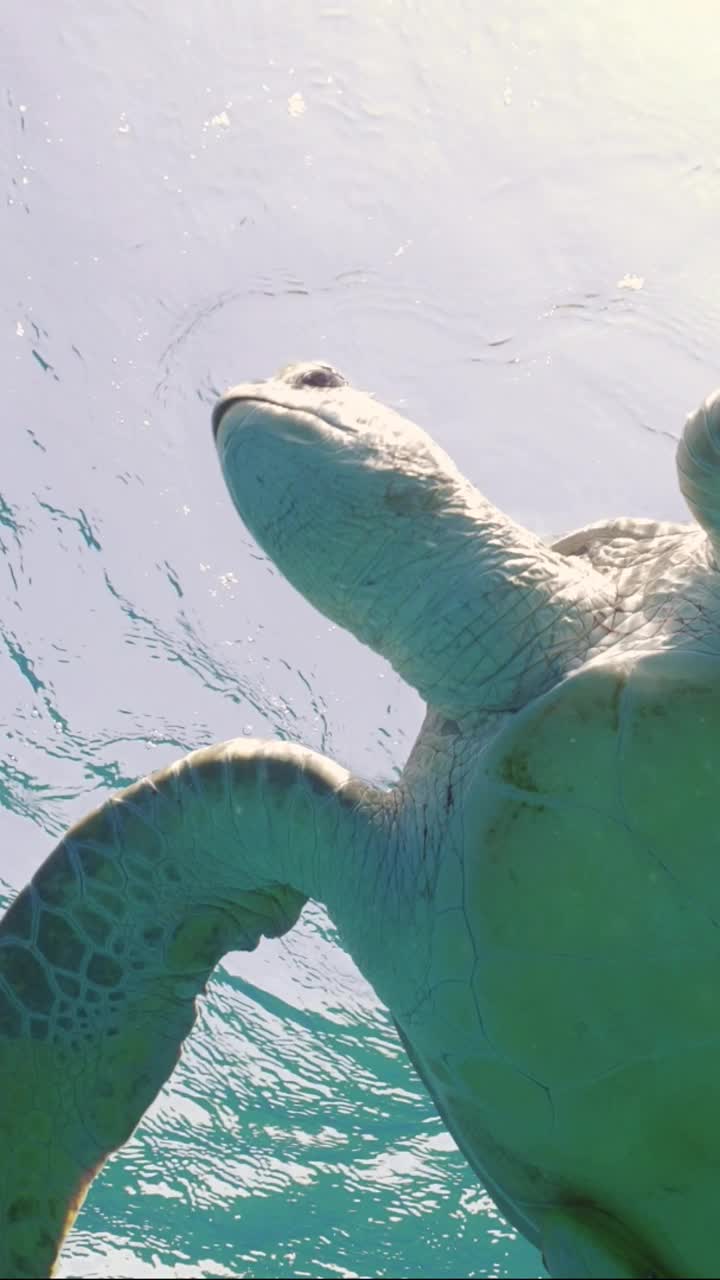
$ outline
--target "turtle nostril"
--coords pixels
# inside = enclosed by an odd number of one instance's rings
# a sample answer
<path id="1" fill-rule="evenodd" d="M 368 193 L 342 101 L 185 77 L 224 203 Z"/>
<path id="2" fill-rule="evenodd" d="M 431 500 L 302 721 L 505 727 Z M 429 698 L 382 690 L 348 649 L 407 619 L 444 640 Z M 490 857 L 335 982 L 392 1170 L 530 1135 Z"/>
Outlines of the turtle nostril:
<path id="1" fill-rule="evenodd" d="M 284 380 L 291 386 L 297 388 L 309 387 L 320 388 L 336 388 L 346 385 L 347 380 L 331 366 L 323 363 L 307 363 L 292 366 L 284 373 Z"/>

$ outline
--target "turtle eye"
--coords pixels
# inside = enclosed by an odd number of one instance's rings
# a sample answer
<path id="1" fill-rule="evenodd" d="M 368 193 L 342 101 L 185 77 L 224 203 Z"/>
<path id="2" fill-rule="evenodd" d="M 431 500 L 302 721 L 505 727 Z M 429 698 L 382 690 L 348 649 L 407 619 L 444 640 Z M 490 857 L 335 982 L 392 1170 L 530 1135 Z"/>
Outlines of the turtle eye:
<path id="1" fill-rule="evenodd" d="M 290 385 L 296 388 L 310 387 L 317 388 L 335 388 L 347 385 L 347 380 L 336 370 L 330 365 L 319 363 L 312 363 L 290 367 L 283 375 L 285 381 Z"/>

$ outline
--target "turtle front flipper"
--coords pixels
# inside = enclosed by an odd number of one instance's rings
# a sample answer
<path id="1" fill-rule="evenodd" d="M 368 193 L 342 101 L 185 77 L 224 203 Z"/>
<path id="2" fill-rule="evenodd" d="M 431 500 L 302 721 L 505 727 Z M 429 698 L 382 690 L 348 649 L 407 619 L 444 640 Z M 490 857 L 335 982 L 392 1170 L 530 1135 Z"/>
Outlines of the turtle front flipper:
<path id="1" fill-rule="evenodd" d="M 350 778 L 346 771 L 314 753 L 286 744 L 239 741 L 199 752 L 122 792 L 72 828 L 10 907 L 0 925 L 0 1275 L 16 1278 L 50 1276 L 60 1246 L 94 1175 L 109 1154 L 124 1143 L 173 1070 L 196 1015 L 195 1001 L 219 959 L 229 950 L 253 950 L 262 936 L 280 936 L 294 925 L 307 898 L 302 886 L 320 872 L 325 841 L 347 838 L 340 827 L 352 807 L 337 799 Z"/>
<path id="2" fill-rule="evenodd" d="M 554 1280 L 660 1280 L 662 1275 L 648 1255 L 614 1218 L 600 1210 L 585 1206 L 557 1207 L 543 1213 L 542 1252 L 544 1265 Z"/>

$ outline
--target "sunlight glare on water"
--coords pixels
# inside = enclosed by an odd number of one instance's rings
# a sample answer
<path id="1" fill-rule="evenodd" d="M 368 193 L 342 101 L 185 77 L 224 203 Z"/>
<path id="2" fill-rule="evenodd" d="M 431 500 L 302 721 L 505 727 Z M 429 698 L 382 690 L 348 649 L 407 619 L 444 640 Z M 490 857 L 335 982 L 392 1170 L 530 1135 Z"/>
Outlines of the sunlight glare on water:
<path id="1" fill-rule="evenodd" d="M 236 518 L 221 481 L 209 434 L 209 410 L 222 387 L 300 358 L 324 358 L 426 427 L 489 498 L 544 536 L 614 514 L 685 518 L 673 471 L 673 446 L 685 414 L 718 382 L 720 268 L 716 251 L 720 178 L 717 11 L 714 3 L 501 0 L 488 7 L 466 0 L 275 0 L 251 4 L 57 0 L 41 17 L 31 5 L 0 15 L 3 288 L 0 353 L 6 412 L 0 508 L 4 740 L 0 771 L 3 882 L 8 897 L 25 882 L 66 826 L 114 790 L 200 745 L 242 734 L 301 740 L 383 786 L 397 778 L 421 722 L 421 703 L 383 663 L 320 617 L 284 583 Z M 539 1255 L 505 1225 L 446 1134 L 399 1045 L 388 1015 L 340 949 L 324 912 L 311 905 L 290 937 L 220 966 L 177 1071 L 130 1141 L 94 1185 L 65 1250 L 60 1274 L 71 1276 L 541 1276 Z"/>

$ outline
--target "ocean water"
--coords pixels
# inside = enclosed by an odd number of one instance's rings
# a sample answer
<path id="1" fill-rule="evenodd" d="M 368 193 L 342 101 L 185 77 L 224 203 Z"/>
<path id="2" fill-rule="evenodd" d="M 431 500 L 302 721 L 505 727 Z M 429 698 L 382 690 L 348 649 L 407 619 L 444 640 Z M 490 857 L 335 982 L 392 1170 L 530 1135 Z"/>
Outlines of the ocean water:
<path id="1" fill-rule="evenodd" d="M 65 827 L 116 788 L 200 745 L 245 733 L 304 741 L 382 786 L 397 777 L 421 722 L 422 705 L 387 666 L 315 613 L 282 580 L 239 523 L 225 494 L 209 434 L 209 409 L 221 388 L 300 358 L 323 358 L 427 427 L 489 497 L 543 536 L 615 514 L 684 519 L 672 458 L 683 416 L 720 380 L 718 17 L 713 1 L 494 0 L 488 7 L 466 0 L 206 0 L 57 0 L 41 17 L 32 5 L 0 11 L 2 469 L 0 473 L 0 885 L 6 902 L 47 854 Z M 95 1182 L 63 1253 L 62 1276 L 541 1277 L 540 1257 L 505 1224 L 449 1139 L 399 1046 L 387 1013 L 342 951 L 322 910 L 312 905 L 289 937 L 219 967 L 177 1071 L 130 1141 Z"/>

